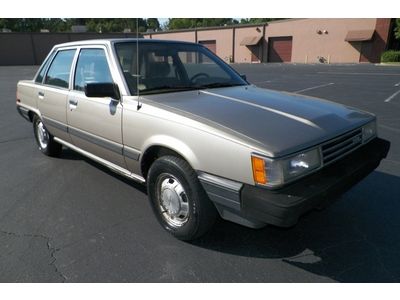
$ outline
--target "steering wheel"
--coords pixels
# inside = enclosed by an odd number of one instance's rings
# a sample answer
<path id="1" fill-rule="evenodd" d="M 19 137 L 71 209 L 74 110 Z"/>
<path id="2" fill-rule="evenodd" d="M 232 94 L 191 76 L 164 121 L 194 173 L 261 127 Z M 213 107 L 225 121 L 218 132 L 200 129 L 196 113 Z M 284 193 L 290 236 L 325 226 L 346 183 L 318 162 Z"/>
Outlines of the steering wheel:
<path id="1" fill-rule="evenodd" d="M 197 79 L 202 78 L 200 77 L 205 77 L 203 78 L 207 79 L 211 77 L 207 74 L 202 72 L 200 73 L 198 73 L 191 77 L 190 80 L 193 83 L 197 81 Z"/>

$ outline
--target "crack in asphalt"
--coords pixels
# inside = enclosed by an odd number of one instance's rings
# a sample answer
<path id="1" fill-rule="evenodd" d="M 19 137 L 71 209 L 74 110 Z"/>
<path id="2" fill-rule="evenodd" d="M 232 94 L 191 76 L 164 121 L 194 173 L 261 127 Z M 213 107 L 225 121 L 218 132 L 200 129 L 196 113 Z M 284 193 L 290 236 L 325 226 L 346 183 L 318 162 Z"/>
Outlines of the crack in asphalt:
<path id="1" fill-rule="evenodd" d="M 350 265 L 349 267 L 345 268 L 341 271 L 336 274 L 335 277 L 339 277 L 342 276 L 348 272 L 349 272 L 368 263 L 368 260 L 364 260 L 364 261 L 354 264 Z"/>
<path id="2" fill-rule="evenodd" d="M 0 141 L 0 145 L 1 144 L 12 142 L 24 140 L 31 139 L 32 137 L 30 136 L 28 137 L 23 137 L 11 139 L 5 140 Z"/>
<path id="3" fill-rule="evenodd" d="M 0 229 L 0 233 L 11 236 L 19 238 L 25 237 L 36 238 L 44 239 L 46 242 L 47 250 L 49 251 L 52 261 L 48 264 L 54 268 L 56 273 L 62 278 L 62 282 L 64 283 L 68 279 L 59 269 L 56 264 L 57 257 L 56 259 L 55 253 L 61 249 L 59 249 L 52 246 L 51 245 L 51 238 L 41 234 L 20 234 L 12 232 L 1 230 Z"/>
<path id="4" fill-rule="evenodd" d="M 136 219 L 134 218 L 128 218 L 128 219 L 120 221 L 116 223 L 106 226 L 99 231 L 83 235 L 83 236 L 76 240 L 69 243 L 62 245 L 59 249 L 58 247 L 57 251 L 65 249 L 80 243 L 90 238 L 95 236 L 104 234 L 116 227 L 120 226 L 127 222 L 134 220 Z"/>
<path id="5" fill-rule="evenodd" d="M 369 245 L 371 246 L 371 247 L 374 251 L 376 255 L 376 258 L 382 269 L 394 280 L 396 280 L 396 275 L 387 268 L 382 257 L 381 251 L 379 247 L 372 241 L 368 238 L 367 234 L 362 231 L 358 226 L 354 226 L 354 230 L 360 234 L 363 237 L 363 241 Z"/>

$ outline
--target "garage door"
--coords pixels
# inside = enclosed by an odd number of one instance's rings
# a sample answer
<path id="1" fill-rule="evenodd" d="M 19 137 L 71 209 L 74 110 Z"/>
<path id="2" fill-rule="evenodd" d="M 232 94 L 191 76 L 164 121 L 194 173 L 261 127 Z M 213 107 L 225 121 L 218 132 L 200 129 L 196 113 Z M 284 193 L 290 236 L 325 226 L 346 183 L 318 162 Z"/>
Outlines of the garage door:
<path id="1" fill-rule="evenodd" d="M 208 40 L 204 41 L 199 41 L 199 43 L 203 45 L 213 52 L 214 53 L 216 54 L 216 40 Z"/>
<path id="2" fill-rule="evenodd" d="M 285 37 L 272 37 L 268 39 L 268 62 L 291 62 L 292 52 L 292 36 L 287 36 Z"/>

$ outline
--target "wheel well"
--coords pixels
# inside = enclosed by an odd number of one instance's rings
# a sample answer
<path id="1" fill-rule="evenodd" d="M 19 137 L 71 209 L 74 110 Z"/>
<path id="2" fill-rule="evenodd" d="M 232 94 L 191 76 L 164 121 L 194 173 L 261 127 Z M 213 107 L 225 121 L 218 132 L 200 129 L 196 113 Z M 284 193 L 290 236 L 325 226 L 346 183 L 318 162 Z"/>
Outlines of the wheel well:
<path id="1" fill-rule="evenodd" d="M 154 161 L 160 157 L 164 156 L 169 155 L 181 158 L 186 161 L 186 159 L 181 155 L 175 151 L 169 148 L 162 146 L 151 146 L 151 147 L 147 149 L 143 155 L 141 162 L 141 169 L 143 177 L 146 178 L 151 165 Z"/>
<path id="2" fill-rule="evenodd" d="M 31 111 L 29 111 L 28 114 L 29 120 L 32 122 L 35 115 L 35 113 Z"/>

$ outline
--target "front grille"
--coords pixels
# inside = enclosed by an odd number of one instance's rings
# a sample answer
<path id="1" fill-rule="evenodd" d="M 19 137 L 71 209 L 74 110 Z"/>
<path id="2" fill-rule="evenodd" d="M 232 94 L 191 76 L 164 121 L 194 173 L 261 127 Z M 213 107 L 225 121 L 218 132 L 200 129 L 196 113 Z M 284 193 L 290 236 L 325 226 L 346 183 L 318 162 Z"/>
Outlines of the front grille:
<path id="1" fill-rule="evenodd" d="M 322 152 L 323 161 L 324 165 L 329 164 L 337 160 L 351 152 L 357 148 L 362 144 L 362 130 L 360 127 L 359 129 L 349 132 L 338 137 L 323 144 L 321 148 Z"/>

